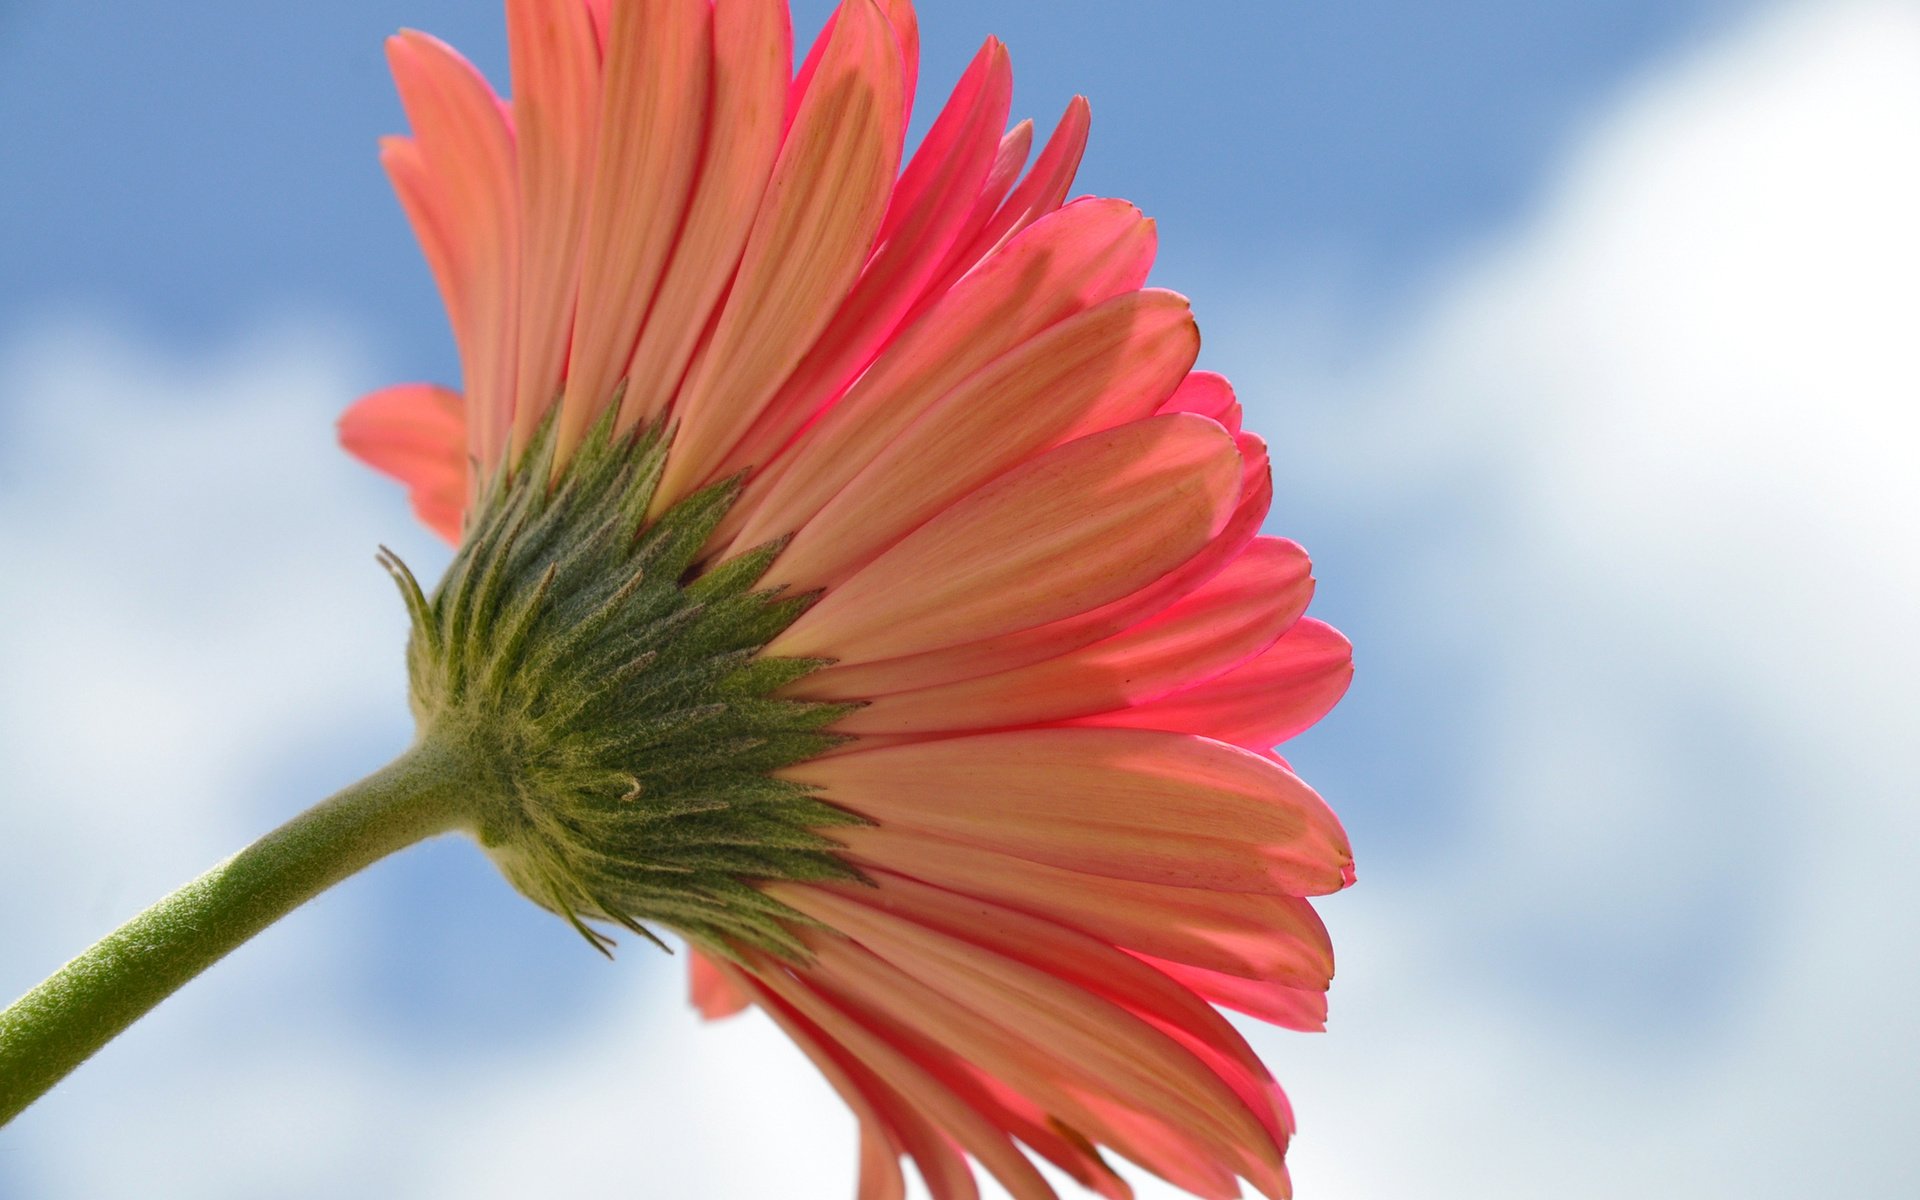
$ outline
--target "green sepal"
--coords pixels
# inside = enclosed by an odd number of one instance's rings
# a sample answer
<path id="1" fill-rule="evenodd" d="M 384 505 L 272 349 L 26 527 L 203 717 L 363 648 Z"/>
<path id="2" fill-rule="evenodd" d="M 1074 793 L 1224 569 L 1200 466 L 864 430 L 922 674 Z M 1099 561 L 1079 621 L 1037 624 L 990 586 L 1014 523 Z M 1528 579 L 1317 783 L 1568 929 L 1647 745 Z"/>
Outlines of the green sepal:
<path id="1" fill-rule="evenodd" d="M 462 548 L 431 596 L 390 551 L 381 557 L 401 588 L 413 625 L 409 648 L 412 704 L 423 737 L 458 743 L 497 784 L 480 803 L 479 839 L 511 882 L 606 952 L 613 940 L 594 923 L 614 924 L 658 942 L 648 923 L 663 925 L 710 949 L 734 942 L 788 957 L 804 954 L 793 930 L 811 922 L 763 892 L 770 881 L 861 881 L 829 831 L 863 821 L 776 773 L 848 742 L 829 727 L 859 705 L 791 700 L 781 692 L 827 662 L 766 657 L 763 649 L 816 599 L 756 587 L 785 544 L 773 541 L 722 561 L 703 561 L 710 540 L 741 492 L 737 478 L 707 486 L 646 520 L 665 463 L 666 433 L 660 428 L 616 435 L 609 415 L 556 475 L 550 421 L 514 471 L 496 474 L 470 518 Z"/>

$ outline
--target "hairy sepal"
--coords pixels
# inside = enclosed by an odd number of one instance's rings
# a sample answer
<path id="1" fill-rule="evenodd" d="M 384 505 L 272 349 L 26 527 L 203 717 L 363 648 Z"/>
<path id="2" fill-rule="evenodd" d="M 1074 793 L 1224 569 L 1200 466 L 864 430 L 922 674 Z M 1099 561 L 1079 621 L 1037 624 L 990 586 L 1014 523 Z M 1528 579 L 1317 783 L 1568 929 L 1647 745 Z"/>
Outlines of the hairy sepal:
<path id="1" fill-rule="evenodd" d="M 850 707 L 782 699 L 780 689 L 824 665 L 823 661 L 761 657 L 760 650 L 810 606 L 814 597 L 754 588 L 782 547 L 777 541 L 714 564 L 700 560 L 709 538 L 739 494 L 737 479 L 711 485 L 646 521 L 665 459 L 662 429 L 616 435 L 608 418 L 579 446 L 556 479 L 551 472 L 552 430 L 544 430 L 514 472 L 496 475 L 470 518 L 462 547 L 439 586 L 428 596 L 398 557 L 382 552 L 409 608 L 411 700 L 421 736 L 453 744 L 482 764 L 494 785 L 478 802 L 477 837 L 517 889 L 561 916 L 602 952 L 613 942 L 595 923 L 621 926 L 658 942 L 647 923 L 661 924 L 712 950 L 740 944 L 795 958 L 805 955 L 791 928 L 807 920 L 760 891 L 766 882 L 858 879 L 827 830 L 861 821 L 772 773 L 844 742 L 825 730 Z"/>

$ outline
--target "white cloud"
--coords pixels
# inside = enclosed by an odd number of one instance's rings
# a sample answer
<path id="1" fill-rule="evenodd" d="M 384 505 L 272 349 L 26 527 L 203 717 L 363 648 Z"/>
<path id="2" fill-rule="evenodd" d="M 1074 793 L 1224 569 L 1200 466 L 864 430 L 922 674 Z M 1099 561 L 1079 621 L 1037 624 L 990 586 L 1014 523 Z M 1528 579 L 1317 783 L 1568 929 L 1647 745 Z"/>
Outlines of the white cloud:
<path id="1" fill-rule="evenodd" d="M 1468 777 L 1434 782 L 1437 796 L 1466 792 L 1465 834 L 1428 862 L 1362 873 L 1363 887 L 1331 908 L 1343 956 L 1331 1035 L 1310 1043 L 1265 1038 L 1304 1114 L 1295 1172 L 1305 1194 L 1330 1197 L 1915 1194 L 1920 1176 L 1901 1134 L 1920 1113 L 1920 981 L 1910 950 L 1920 932 L 1920 772 L 1910 748 L 1920 697 L 1920 471 L 1920 7 L 1848 0 L 1787 6 L 1645 83 L 1594 126 L 1535 220 L 1446 287 L 1426 316 L 1378 361 L 1340 379 L 1253 381 L 1249 394 L 1337 393 L 1341 416 L 1293 430 L 1290 443 L 1327 447 L 1343 469 L 1300 484 L 1356 508 L 1368 528 L 1410 530 L 1396 577 L 1421 616 L 1361 653 L 1379 663 L 1402 653 L 1470 665 L 1459 709 L 1382 701 L 1406 720 L 1437 722 L 1467 745 Z"/>

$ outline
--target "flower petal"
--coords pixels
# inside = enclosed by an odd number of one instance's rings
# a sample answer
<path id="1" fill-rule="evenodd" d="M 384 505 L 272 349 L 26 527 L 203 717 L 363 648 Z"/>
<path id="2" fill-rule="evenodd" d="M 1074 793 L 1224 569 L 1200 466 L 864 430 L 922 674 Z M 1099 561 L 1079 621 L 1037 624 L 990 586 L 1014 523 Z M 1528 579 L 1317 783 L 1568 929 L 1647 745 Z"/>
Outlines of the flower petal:
<path id="1" fill-rule="evenodd" d="M 556 434 L 556 470 L 608 402 L 632 352 L 690 201 L 705 138 L 713 62 L 714 12 L 707 0 L 621 0 L 611 14 L 593 179 L 578 258 L 580 262 L 579 296 L 567 364 L 565 394 Z"/>
<path id="2" fill-rule="evenodd" d="M 1178 731 L 1196 734 L 1263 751 L 1298 734 L 1325 716 L 1346 692 L 1353 674 L 1351 643 L 1335 629 L 1313 618 L 1303 619 L 1264 652 L 1222 676 L 1139 705 L 1080 718 L 1075 724 Z"/>
<path id="3" fill-rule="evenodd" d="M 1242 412 L 1231 383 L 1218 373 L 1197 371 L 1190 374 L 1161 408 L 1162 412 L 1191 412 L 1212 418 L 1235 433 L 1240 432 Z"/>
<path id="4" fill-rule="evenodd" d="M 751 232 L 727 300 L 674 405 L 678 425 L 652 509 L 654 517 L 710 476 L 726 453 L 752 425 L 822 330 L 857 278 L 884 215 L 898 165 L 904 109 L 901 54 L 893 29 L 871 0 L 845 0 L 813 85 L 803 98 Z"/>
<path id="5" fill-rule="evenodd" d="M 586 217 L 599 111 L 600 63 L 591 14 L 579 0 L 507 0 L 507 11 L 515 128 L 518 138 L 518 192 L 520 215 L 517 375 L 513 398 L 511 456 L 517 460 L 560 391 L 580 269 L 580 240 Z"/>
<path id="6" fill-rule="evenodd" d="M 369 465 L 407 485 L 412 506 L 421 520 L 450 543 L 458 543 L 467 493 L 467 457 L 463 398 L 456 391 L 429 384 L 407 384 L 386 388 L 367 395 L 350 407 L 338 420 L 338 435 L 343 447 Z"/>
<path id="7" fill-rule="evenodd" d="M 793 448 L 753 478 L 717 538 L 731 536 L 736 550 L 790 534 L 811 517 L 900 431 L 967 377 L 1052 324 L 1143 284 L 1154 257 L 1154 226 L 1127 202 L 1102 200 L 1078 203 L 1039 223 L 947 293 L 935 309 L 896 338 L 849 392 L 798 438 Z"/>
<path id="8" fill-rule="evenodd" d="M 756 978 L 810 1020 L 989 1169 L 1016 1200 L 1057 1200 L 1057 1195 L 1003 1132 L 907 1054 L 800 980 L 768 962 Z M 959 1194 L 959 1189 L 933 1186 L 934 1195 Z M 966 1193 L 975 1194 L 969 1179 Z"/>
<path id="9" fill-rule="evenodd" d="M 905 1200 L 905 1181 L 899 1166 L 898 1153 L 885 1133 L 869 1122 L 861 1121 L 859 1137 L 859 1181 L 856 1200 Z"/>
<path id="10" fill-rule="evenodd" d="M 858 701 L 1019 668 L 1060 656 L 1114 635 L 1159 612 L 1200 586 L 1246 550 L 1266 515 L 1272 494 L 1264 447 L 1244 433 L 1235 441 L 1242 458 L 1241 499 L 1221 531 L 1178 567 L 1121 598 L 1095 609 L 1022 631 L 886 660 L 831 666 L 811 674 L 789 689 L 798 698 L 835 701 Z"/>
<path id="11" fill-rule="evenodd" d="M 1149 417 L 1198 354 L 1199 336 L 1185 299 L 1169 291 L 1130 292 L 1059 323 L 998 360 L 955 389 L 892 442 L 799 532 L 767 577 L 770 585 L 788 584 L 800 590 L 834 584 L 965 495 L 1032 456 L 1067 439 Z"/>
<path id="12" fill-rule="evenodd" d="M 688 951 L 689 977 L 689 998 L 694 1007 L 706 1020 L 719 1020 L 739 1013 L 750 1003 L 750 999 L 708 955 L 690 947 Z"/>
<path id="13" fill-rule="evenodd" d="M 723 967 L 741 990 L 748 993 L 815 1065 L 857 1116 L 863 1135 L 859 1200 L 900 1195 L 904 1190 L 897 1157 L 902 1151 L 912 1154 L 935 1196 L 973 1196 L 971 1173 L 964 1160 L 929 1121 L 882 1082 L 863 1063 L 769 987 L 765 979 Z M 885 1147 L 866 1144 L 869 1133 Z"/>
<path id="14" fill-rule="evenodd" d="M 1303 1032 L 1323 1032 L 1326 1026 L 1327 998 L 1324 989 L 1295 986 L 1276 980 L 1251 979 L 1194 965 L 1138 954 L 1141 958 L 1211 1002 L 1286 1028 Z"/>
<path id="15" fill-rule="evenodd" d="M 1267 1134 L 1263 1150 L 1241 1167 L 1252 1178 L 1279 1168 L 1292 1123 L 1277 1086 L 1245 1039 L 1222 1017 L 1186 987 L 1107 942 L 1060 923 L 961 892 L 926 885 L 887 871 L 874 875 L 875 887 L 826 889 L 914 924 L 914 935 L 931 930 L 986 952 L 989 969 L 1002 969 L 1001 962 L 1017 963 L 1112 1003 L 1179 1044 L 1234 1098 L 1223 1107 L 1228 1121 L 1236 1123 L 1251 1115 Z"/>
<path id="16" fill-rule="evenodd" d="M 1084 95 L 1073 97 L 1029 174 L 983 225 L 970 242 L 957 246 L 946 262 L 930 295 L 936 295 L 1023 230 L 1062 206 L 1083 159 L 1090 129 L 1090 108 Z"/>
<path id="17" fill-rule="evenodd" d="M 891 824 L 835 830 L 835 837 L 862 868 L 889 871 L 1045 918 L 1136 953 L 1253 979 L 1277 981 L 1298 988 L 1324 991 L 1333 972 L 1333 953 L 1327 931 L 1306 900 L 1297 897 L 1163 885 L 1063 869 Z"/>
<path id="18" fill-rule="evenodd" d="M 519 219 L 517 203 L 515 135 L 500 102 L 477 71 L 455 51 L 433 37 L 409 29 L 386 41 L 389 63 L 413 132 L 417 155 L 397 154 L 388 164 L 417 227 L 425 216 L 435 229 L 461 302 L 450 306 L 461 351 L 465 389 L 469 404 L 469 453 L 482 470 L 490 470 L 506 446 L 515 377 Z"/>
<path id="19" fill-rule="evenodd" d="M 783 770 L 782 775 L 821 789 L 823 799 L 869 819 L 1065 869 L 1173 886 L 1294 895 L 1324 894 L 1344 887 L 1352 859 L 1344 830 L 1318 795 L 1289 771 L 1254 753 L 1208 739 L 1159 731 L 1042 728 L 908 743 L 820 758 Z"/>
<path id="20" fill-rule="evenodd" d="M 780 150 L 787 105 L 792 46 L 787 0 L 717 0 L 714 6 L 711 102 L 704 148 L 696 182 L 663 277 L 627 366 L 618 427 L 624 431 L 662 416 L 679 386 L 716 305 L 733 279 Z"/>
<path id="21" fill-rule="evenodd" d="M 1134 706 L 1220 675 L 1269 647 L 1300 617 L 1312 592 L 1310 562 L 1297 544 L 1263 537 L 1219 574 L 1162 613 L 1115 636 L 1026 667 L 915 690 L 880 695 L 836 724 L 838 730 L 852 734 L 919 733 L 1010 727 L 1127 710 Z"/>
<path id="22" fill-rule="evenodd" d="M 1224 1163 L 1259 1182 L 1276 1177 L 1280 1155 L 1276 1139 L 1233 1086 L 1179 1038 L 1116 1001 L 1041 966 L 927 922 L 911 891 L 896 880 L 882 880 L 877 893 L 865 888 L 858 897 L 835 890 L 783 884 L 773 890 L 783 900 L 850 938 L 872 956 L 925 988 L 904 989 L 872 960 L 819 936 L 810 940 L 820 975 L 899 1014 L 899 1001 L 913 997 L 913 1019 L 941 1041 L 1090 1134 L 1163 1173 L 1171 1154 L 1141 1153 L 1154 1141 L 1216 1167 Z M 961 902 L 997 934 L 1039 936 L 1036 925 L 978 902 Z M 1032 946 L 1097 954 L 1099 947 L 1054 936 Z M 1116 972 L 1126 957 L 1110 951 L 1102 966 Z M 927 992 L 948 998 L 937 1007 L 927 1002 Z"/>
<path id="23" fill-rule="evenodd" d="M 802 424 L 843 391 L 872 360 L 926 284 L 963 224 L 994 160 L 1013 94 L 1011 68 L 1004 46 L 991 39 L 975 59 L 899 181 L 880 232 L 877 251 L 823 333 L 753 427 L 728 456 L 718 472 L 723 475 L 770 460 Z"/>
<path id="24" fill-rule="evenodd" d="M 1150 418 L 1075 440 L 1021 465 L 935 517 L 831 592 L 768 645 L 767 654 L 858 662 L 888 658 L 996 636 L 1078 614 L 1120 598 L 1174 568 L 1220 531 L 1238 498 L 1241 462 L 1230 438 L 1216 423 L 1181 414 Z"/>
<path id="25" fill-rule="evenodd" d="M 1032 150 L 1034 132 L 1032 120 L 1023 120 L 1002 136 L 994 163 L 960 232 L 928 285 L 917 299 L 906 323 L 911 323 L 946 292 L 981 259 L 981 234 L 997 214 L 1025 167 Z"/>

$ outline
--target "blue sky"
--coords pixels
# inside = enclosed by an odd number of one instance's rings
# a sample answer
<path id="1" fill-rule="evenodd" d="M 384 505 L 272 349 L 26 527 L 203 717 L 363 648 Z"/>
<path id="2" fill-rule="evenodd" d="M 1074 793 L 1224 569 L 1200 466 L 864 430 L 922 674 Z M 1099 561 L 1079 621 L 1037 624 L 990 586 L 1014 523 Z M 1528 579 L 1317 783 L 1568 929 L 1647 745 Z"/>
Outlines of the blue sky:
<path id="1" fill-rule="evenodd" d="M 1288 752 L 1349 823 L 1363 885 L 1326 906 L 1342 959 L 1327 1036 L 1254 1035 L 1303 1115 L 1295 1169 L 1302 1197 L 1496 1196 L 1913 1194 L 1920 1178 L 1898 1147 L 1920 1109 L 1908 947 L 1920 928 L 1909 733 L 1917 680 L 1915 541 L 1913 328 L 1920 323 L 1920 10 L 1903 0 L 1742 3 L 929 4 L 923 82 L 947 84 L 988 31 L 1011 44 L 1023 111 L 1046 123 L 1075 90 L 1093 97 L 1096 129 L 1081 188 L 1135 199 L 1162 222 L 1158 281 L 1194 296 L 1210 366 L 1230 373 L 1276 453 L 1275 531 L 1301 539 L 1319 562 L 1317 610 L 1355 638 L 1361 674 L 1346 704 Z M 420 1 L 309 6 L 12 4 L 0 19 L 0 495 L 0 781 L 0 991 L 20 991 L 109 925 L 405 742 L 398 608 L 369 556 L 384 541 L 429 572 L 445 553 L 409 525 L 402 501 L 331 448 L 332 415 L 368 386 L 454 372 L 438 301 L 373 156 L 373 138 L 400 127 L 378 40 L 401 24 L 433 30 L 503 75 L 494 5 Z M 612 969 L 503 886 L 470 846 L 426 845 L 345 885 L 220 965 L 0 1136 L 0 1197 L 485 1196 L 621 1182 L 642 1196 L 847 1196 L 853 1147 L 838 1108 L 763 1024 L 701 1030 L 679 1005 L 679 968 L 636 946 Z"/>
<path id="2" fill-rule="evenodd" d="M 1010 43 L 1018 73 L 1020 110 L 1048 122 L 1077 90 L 1093 98 L 1098 132 L 1081 182 L 1089 191 L 1130 196 L 1163 220 L 1163 275 L 1169 282 L 1257 272 L 1335 272 L 1361 299 L 1389 298 L 1525 207 L 1561 140 L 1620 82 L 1722 26 L 1744 6 L 1721 0 L 1621 0 L 1569 6 L 1490 0 L 1444 5 L 1410 4 L 995 2 L 925 6 L 926 80 L 950 82 L 988 32 Z M 382 366 L 409 375 L 452 369 L 430 286 L 371 151 L 376 136 L 402 128 L 379 42 L 402 25 L 432 30 L 504 79 L 504 35 L 493 4 L 443 0 L 267 5 L 201 0 L 185 10 L 119 3 L 72 5 L 13 0 L 0 24 L 0 160 L 16 166 L 0 201 L 0 222 L 16 233 L 0 245 L 0 328 L 56 307 L 105 311 L 172 344 L 205 346 L 278 312 L 339 314 L 369 329 Z M 796 3 L 799 28 L 815 29 L 830 3 Z"/>

